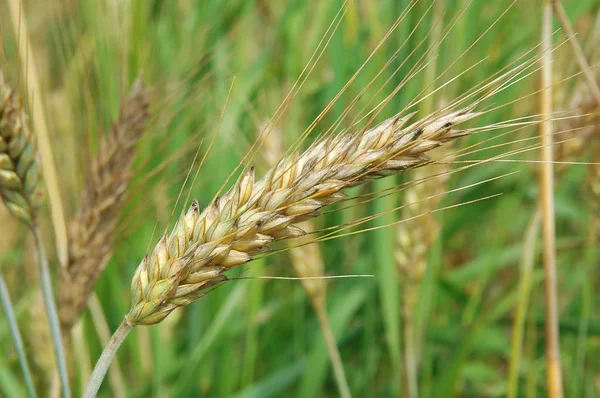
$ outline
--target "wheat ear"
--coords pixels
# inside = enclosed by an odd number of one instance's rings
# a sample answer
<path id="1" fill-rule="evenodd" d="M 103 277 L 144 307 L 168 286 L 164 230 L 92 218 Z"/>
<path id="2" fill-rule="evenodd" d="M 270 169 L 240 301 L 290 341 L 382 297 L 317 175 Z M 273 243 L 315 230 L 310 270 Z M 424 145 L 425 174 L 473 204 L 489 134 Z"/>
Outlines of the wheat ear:
<path id="1" fill-rule="evenodd" d="M 61 327 L 67 332 L 79 318 L 98 279 L 104 270 L 112 252 L 113 237 L 125 194 L 132 175 L 131 169 L 136 145 L 143 133 L 149 116 L 148 110 L 149 96 L 140 77 L 134 84 L 130 95 L 121 105 L 118 121 L 114 123 L 109 132 L 100 142 L 98 154 L 91 164 L 91 168 L 81 200 L 78 212 L 70 227 L 69 246 L 69 259 L 59 278 L 59 294 L 58 298 Z"/>
<path id="2" fill-rule="evenodd" d="M 423 164 L 428 160 L 426 153 L 441 144 L 471 133 L 453 127 L 477 116 L 471 106 L 452 113 L 435 113 L 406 127 L 411 116 L 397 116 L 389 119 L 372 129 L 353 134 L 344 134 L 325 138 L 300 155 L 293 154 L 283 159 L 260 180 L 255 182 L 254 168 L 247 169 L 225 195 L 216 198 L 202 213 L 196 200 L 180 218 L 171 233 L 161 237 L 152 254 L 146 256 L 136 270 L 132 283 L 132 306 L 125 319 L 103 352 L 91 376 L 84 396 L 91 397 L 95 395 L 118 348 L 133 326 L 157 324 L 176 308 L 187 305 L 204 296 L 210 288 L 228 279 L 223 273 L 232 267 L 252 261 L 252 256 L 265 251 L 272 242 L 301 236 L 306 233 L 294 224 L 317 217 L 319 208 L 346 198 L 342 190 Z"/>
<path id="3" fill-rule="evenodd" d="M 318 278 L 324 276 L 324 266 L 319 243 L 311 243 L 311 237 L 305 236 L 298 239 L 294 248 L 290 247 L 289 253 L 295 274 L 301 278 L 300 282 L 316 314 L 330 359 L 339 393 L 341 398 L 350 398 L 351 394 L 341 358 L 331 326 L 330 318 L 327 312 L 326 297 L 327 297 L 325 280 Z M 281 131 L 272 127 L 270 132 L 268 123 L 261 131 L 261 135 L 268 134 L 262 142 L 262 154 L 268 167 L 274 166 L 283 156 Z M 316 230 L 313 220 L 308 220 L 298 224 L 298 227 L 305 231 L 312 231 Z"/>
<path id="4" fill-rule="evenodd" d="M 395 259 L 400 277 L 402 296 L 402 311 L 404 322 L 404 345 L 405 368 L 407 379 L 407 389 L 411 397 L 418 396 L 418 388 L 417 384 L 419 368 L 421 345 L 418 337 L 422 335 L 421 326 L 414 323 L 414 315 L 418 300 L 419 291 L 421 282 L 427 270 L 429 249 L 438 237 L 440 226 L 432 212 L 438 208 L 446 190 L 450 167 L 447 147 L 442 147 L 434 156 L 444 161 L 426 168 L 416 168 L 412 174 L 412 184 L 405 191 L 404 201 L 405 205 L 402 210 L 402 216 L 403 222 L 398 224 L 396 232 L 396 244 Z"/>
<path id="5" fill-rule="evenodd" d="M 11 213 L 29 226 L 34 239 L 41 290 L 44 299 L 45 309 L 51 331 L 55 354 L 62 386 L 63 397 L 70 397 L 70 390 L 65 357 L 55 301 L 53 296 L 52 285 L 46 253 L 42 238 L 37 221 L 37 211 L 41 202 L 42 192 L 40 185 L 39 157 L 29 123 L 20 98 L 14 90 L 7 85 L 2 74 L 0 75 L 0 196 Z"/>
<path id="6" fill-rule="evenodd" d="M 15 91 L 6 85 L 0 73 L 0 93 L 1 97 L 0 112 L 0 196 L 11 213 L 22 221 L 31 226 L 34 221 L 36 212 L 41 202 L 42 192 L 40 185 L 40 174 L 38 156 L 33 137 L 30 131 L 28 122 L 22 106 L 21 100 Z"/>

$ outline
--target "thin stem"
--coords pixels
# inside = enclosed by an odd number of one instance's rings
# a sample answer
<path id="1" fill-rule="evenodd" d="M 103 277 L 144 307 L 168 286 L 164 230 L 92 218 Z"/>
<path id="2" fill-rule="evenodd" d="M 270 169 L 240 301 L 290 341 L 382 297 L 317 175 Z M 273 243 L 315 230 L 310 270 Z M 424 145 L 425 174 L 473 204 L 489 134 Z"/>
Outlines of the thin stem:
<path id="1" fill-rule="evenodd" d="M 514 322 L 512 335 L 507 398 L 516 398 L 518 391 L 519 372 L 522 353 L 522 348 L 526 321 L 532 282 L 533 271 L 536 254 L 536 242 L 539 230 L 541 219 L 541 211 L 538 209 L 530 221 L 525 236 L 523 247 L 519 280 L 519 299 L 517 305 Z"/>
<path id="2" fill-rule="evenodd" d="M 345 374 L 342 361 L 339 352 L 335 338 L 332 332 L 328 315 L 324 307 L 320 305 L 315 307 L 315 310 L 324 340 L 328 351 L 340 397 L 345 398 L 351 398 L 351 393 Z"/>
<path id="3" fill-rule="evenodd" d="M 600 89 L 585 57 L 584 53 L 580 44 L 576 37 L 569 19 L 565 12 L 563 5 L 559 0 L 552 0 L 552 6 L 562 28 L 568 37 L 568 41 L 575 55 L 577 61 L 589 85 L 589 87 L 598 105 L 600 106 Z"/>
<path id="4" fill-rule="evenodd" d="M 71 397 L 66 363 L 60 327 L 58 319 L 57 310 L 53 295 L 48 262 L 43 242 L 39 228 L 35 222 L 31 227 L 35 245 L 41 290 L 55 352 L 56 359 L 62 387 L 62 397 L 67 398 Z"/>
<path id="5" fill-rule="evenodd" d="M 92 293 L 88 302 L 88 307 L 90 311 L 93 323 L 101 342 L 104 346 L 108 344 L 110 340 L 110 329 L 99 299 L 96 293 Z M 123 398 L 127 396 L 127 390 L 121 367 L 117 358 L 115 358 L 113 366 L 109 370 L 109 381 L 111 385 L 112 392 L 112 396 L 116 398 Z"/>
<path id="6" fill-rule="evenodd" d="M 553 141 L 552 132 L 552 51 L 552 6 L 548 0 L 544 5 L 543 13 L 542 34 L 541 79 L 542 91 L 540 100 L 542 121 L 540 125 L 540 131 L 542 147 L 542 168 L 540 176 L 541 204 L 543 215 L 543 258 L 545 278 L 545 327 L 548 397 L 553 398 L 563 398 L 562 374 L 560 364 L 557 292 L 557 287 L 554 197 Z"/>
<path id="7" fill-rule="evenodd" d="M 17 353 L 20 365 L 25 381 L 26 387 L 30 397 L 37 397 L 27 357 L 25 351 L 24 346 L 15 315 L 7 287 L 1 272 L 0 274 L 0 301 L 6 315 L 10 331 Z"/>
<path id="8" fill-rule="evenodd" d="M 105 347 L 93 370 L 83 395 L 83 398 L 91 398 L 95 397 L 104 379 L 112 361 L 121 345 L 129 333 L 134 327 L 124 320 L 111 337 L 108 343 Z"/>

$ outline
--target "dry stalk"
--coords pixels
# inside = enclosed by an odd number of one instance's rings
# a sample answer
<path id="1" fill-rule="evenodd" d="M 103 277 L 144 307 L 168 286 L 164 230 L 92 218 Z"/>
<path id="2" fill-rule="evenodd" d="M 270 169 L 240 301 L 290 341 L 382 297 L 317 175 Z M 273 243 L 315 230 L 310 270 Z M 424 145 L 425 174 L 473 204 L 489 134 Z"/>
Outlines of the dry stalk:
<path id="1" fill-rule="evenodd" d="M 255 181 L 254 167 L 247 169 L 225 195 L 216 197 L 202 213 L 197 200 L 193 202 L 188 211 L 180 217 L 171 234 L 162 236 L 151 254 L 146 256 L 136 270 L 132 283 L 132 307 L 100 357 L 83 396 L 91 397 L 96 394 L 117 349 L 134 326 L 160 323 L 174 309 L 190 304 L 202 297 L 213 287 L 227 280 L 224 273 L 231 268 L 251 261 L 253 256 L 267 250 L 270 243 L 281 240 L 300 237 L 306 233 L 296 224 L 316 217 L 320 208 L 346 198 L 342 190 L 418 166 L 428 161 L 426 153 L 444 143 L 469 134 L 470 130 L 456 130 L 456 126 L 477 116 L 472 106 L 450 113 L 435 113 L 406 127 L 412 115 L 391 118 L 370 130 L 327 137 L 300 155 L 296 152 L 284 158 L 260 180 Z"/>
<path id="2" fill-rule="evenodd" d="M 541 59 L 541 82 L 542 88 L 540 100 L 541 114 L 543 121 L 540 125 L 540 132 L 542 147 L 542 172 L 540 176 L 540 196 L 543 219 L 543 258 L 545 278 L 545 324 L 547 379 L 548 394 L 550 398 L 563 398 L 562 372 L 560 361 L 558 318 L 556 257 L 554 195 L 554 175 L 552 147 L 553 143 L 552 110 L 552 65 L 552 6 L 547 0 L 543 8 Z"/>
<path id="3" fill-rule="evenodd" d="M 405 348 L 405 366 L 407 377 L 409 396 L 414 397 L 418 396 L 417 379 L 421 347 L 418 340 L 419 332 L 413 316 L 418 302 L 419 288 L 421 281 L 427 271 L 427 252 L 438 236 L 440 227 L 432 212 L 437 209 L 443 197 L 443 193 L 446 189 L 449 176 L 448 152 L 443 146 L 434 156 L 443 161 L 428 168 L 418 168 L 414 170 L 412 177 L 414 184 L 405 190 L 405 206 L 402 211 L 402 219 L 407 220 L 397 225 L 397 241 L 395 256 L 402 286 Z"/>
<path id="4" fill-rule="evenodd" d="M 307 278 L 316 277 L 312 279 L 301 279 L 300 282 L 317 316 L 319 324 L 332 365 L 336 382 L 340 396 L 344 398 L 350 398 L 351 394 L 341 358 L 331 326 L 326 304 L 326 284 L 324 279 L 318 279 L 324 275 L 324 265 L 319 244 L 310 242 L 314 240 L 309 237 L 300 237 L 295 243 L 296 247 L 289 250 L 292 265 L 296 275 L 301 278 Z M 264 134 L 269 134 L 262 142 L 262 154 L 268 167 L 274 166 L 283 156 L 281 132 L 276 129 L 268 130 L 268 125 L 259 130 Z M 305 231 L 312 231 L 316 230 L 313 220 L 308 220 L 298 224 L 298 227 Z"/>
<path id="5" fill-rule="evenodd" d="M 130 96 L 122 103 L 118 120 L 112 127 L 109 133 L 101 140 L 98 153 L 92 164 L 77 214 L 70 227 L 69 242 L 69 257 L 67 265 L 61 272 L 59 280 L 59 316 L 63 330 L 68 331 L 79 318 L 98 279 L 104 270 L 112 252 L 113 239 L 123 199 L 132 176 L 131 167 L 134 157 L 135 147 L 143 132 L 148 119 L 148 110 L 149 94 L 139 78 L 134 84 Z"/>

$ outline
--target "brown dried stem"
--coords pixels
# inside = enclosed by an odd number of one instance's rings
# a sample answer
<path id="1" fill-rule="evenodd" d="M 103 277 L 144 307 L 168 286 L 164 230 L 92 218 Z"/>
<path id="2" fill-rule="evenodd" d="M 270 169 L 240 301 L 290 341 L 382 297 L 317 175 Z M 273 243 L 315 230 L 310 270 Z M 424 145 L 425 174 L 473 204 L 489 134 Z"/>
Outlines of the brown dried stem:
<path id="1" fill-rule="evenodd" d="M 542 148 L 542 172 L 540 176 L 540 190 L 543 220 L 543 258 L 545 277 L 545 297 L 546 301 L 545 316 L 545 322 L 547 374 L 548 393 L 550 398 L 563 398 L 562 375 L 560 364 L 559 333 L 558 325 L 557 284 L 555 230 L 554 193 L 554 185 L 552 119 L 552 72 L 551 68 L 552 58 L 552 8 L 550 3 L 546 1 L 543 12 L 542 31 L 541 80 L 542 88 L 540 100 L 541 112 L 543 120 L 540 126 L 540 132 Z"/>

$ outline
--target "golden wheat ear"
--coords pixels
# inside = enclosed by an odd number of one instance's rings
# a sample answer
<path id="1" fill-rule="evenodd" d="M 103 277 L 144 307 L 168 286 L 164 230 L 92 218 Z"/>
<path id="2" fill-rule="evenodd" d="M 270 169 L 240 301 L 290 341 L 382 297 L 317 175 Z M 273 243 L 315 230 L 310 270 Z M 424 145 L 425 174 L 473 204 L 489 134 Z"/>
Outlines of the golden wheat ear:
<path id="1" fill-rule="evenodd" d="M 35 146 L 35 141 L 30 129 L 28 119 L 23 109 L 21 98 L 12 88 L 7 85 L 1 72 L 0 74 L 0 196 L 11 213 L 24 222 L 30 225 L 34 223 L 37 209 L 41 203 L 42 191 L 40 185 L 40 172 L 38 164 L 38 153 Z"/>
<path id="2" fill-rule="evenodd" d="M 224 272 L 233 267 L 251 261 L 253 256 L 266 250 L 271 242 L 302 236 L 305 232 L 296 225 L 300 222 L 316 217 L 320 208 L 346 198 L 341 190 L 423 164 L 428 160 L 426 152 L 468 132 L 454 129 L 458 125 L 478 115 L 470 107 L 454 112 L 433 114 L 408 126 L 409 117 L 392 117 L 374 128 L 355 134 L 344 134 L 325 138 L 301 154 L 292 154 L 279 161 L 261 180 L 255 181 L 254 168 L 249 168 L 225 195 L 216 198 L 201 213 L 197 200 L 181 217 L 171 233 L 162 237 L 152 253 L 141 262 L 132 281 L 132 307 L 125 320 L 130 325 L 148 325 L 160 322 L 175 308 L 187 305 L 203 296 L 209 288 L 225 280 Z"/>
<path id="3" fill-rule="evenodd" d="M 69 259 L 67 266 L 62 270 L 59 280 L 59 315 L 63 330 L 69 330 L 79 318 L 98 279 L 104 270 L 111 255 L 116 226 L 126 191 L 132 177 L 132 163 L 135 157 L 135 148 L 145 129 L 149 116 L 149 92 L 145 89 L 142 79 L 138 78 L 132 88 L 130 95 L 122 102 L 119 117 L 105 137 L 101 140 L 96 158 L 92 161 L 83 194 L 81 198 L 78 212 L 70 226 Z"/>

